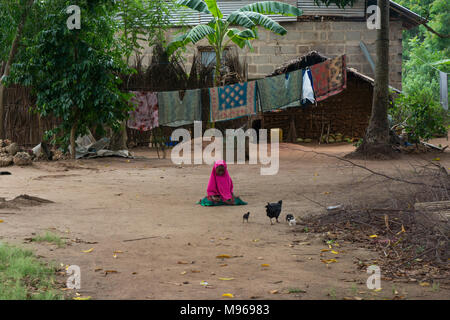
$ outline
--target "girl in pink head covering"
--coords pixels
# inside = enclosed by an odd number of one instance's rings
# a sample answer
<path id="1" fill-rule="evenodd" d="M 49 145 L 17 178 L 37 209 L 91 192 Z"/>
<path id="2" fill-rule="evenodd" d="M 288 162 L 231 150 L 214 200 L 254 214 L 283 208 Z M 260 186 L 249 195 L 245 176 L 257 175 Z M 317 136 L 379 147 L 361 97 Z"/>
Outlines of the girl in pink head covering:
<path id="1" fill-rule="evenodd" d="M 207 191 L 207 196 L 208 200 L 215 202 L 223 201 L 227 204 L 234 204 L 233 185 L 232 179 L 229 175 L 227 168 L 226 162 L 223 160 L 217 160 L 214 164 L 210 177 L 208 184 Z"/>

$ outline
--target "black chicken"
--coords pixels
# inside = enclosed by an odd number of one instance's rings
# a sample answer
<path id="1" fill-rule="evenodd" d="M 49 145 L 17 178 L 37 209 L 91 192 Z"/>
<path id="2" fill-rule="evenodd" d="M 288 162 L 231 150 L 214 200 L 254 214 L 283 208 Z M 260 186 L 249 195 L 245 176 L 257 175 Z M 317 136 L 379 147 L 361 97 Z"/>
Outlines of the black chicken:
<path id="1" fill-rule="evenodd" d="M 267 215 L 270 219 L 272 225 L 273 224 L 272 219 L 275 218 L 277 222 L 278 223 L 279 223 L 278 218 L 281 212 L 282 204 L 282 200 L 281 200 L 277 202 L 279 203 L 269 203 L 265 206 Z"/>

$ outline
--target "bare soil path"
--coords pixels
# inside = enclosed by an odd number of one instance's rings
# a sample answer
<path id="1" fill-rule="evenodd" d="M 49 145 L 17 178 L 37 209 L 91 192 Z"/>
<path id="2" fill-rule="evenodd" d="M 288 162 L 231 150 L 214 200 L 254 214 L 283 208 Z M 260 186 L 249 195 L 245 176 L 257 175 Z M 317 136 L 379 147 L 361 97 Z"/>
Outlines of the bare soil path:
<path id="1" fill-rule="evenodd" d="M 327 146 L 282 144 L 280 148 L 280 170 L 276 176 L 260 176 L 260 165 L 228 165 L 235 187 L 235 192 L 248 202 L 247 206 L 206 208 L 195 204 L 205 193 L 211 167 L 203 165 L 177 167 L 168 160 L 158 160 L 155 153 L 145 148 L 132 150 L 140 158 L 131 160 L 113 158 L 75 161 L 39 162 L 30 167 L 10 167 L 11 176 L 0 176 L 0 196 L 9 200 L 21 194 L 26 194 L 50 200 L 55 203 L 17 209 L 0 209 L 0 240 L 32 248 L 45 260 L 70 265 L 78 265 L 81 269 L 81 288 L 78 292 L 96 299 L 221 299 L 223 293 L 231 293 L 238 299 L 341 299 L 345 297 L 358 297 L 366 299 L 391 299 L 395 290 L 406 299 L 450 299 L 450 288 L 422 287 L 415 283 L 382 281 L 382 290 L 378 292 L 368 291 L 366 284 L 367 274 L 355 268 L 354 259 L 376 259 L 376 253 L 350 246 L 342 248 L 337 262 L 328 266 L 321 262 L 320 250 L 327 247 L 319 236 L 303 232 L 300 227 L 289 227 L 284 218 L 288 212 L 298 217 L 325 211 L 322 207 L 306 199 L 302 195 L 325 205 L 363 201 L 376 203 L 387 197 L 389 192 L 373 182 L 373 176 L 338 160 L 301 150 L 315 150 L 336 155 L 343 155 L 354 149 L 346 144 Z M 417 156 L 405 156 L 398 160 L 364 162 L 372 169 L 394 174 L 411 163 L 434 158 L 435 154 Z M 48 230 L 70 240 L 79 239 L 62 248 L 43 243 L 24 243 L 24 239 L 42 233 Z M 283 212 L 279 224 L 271 225 L 265 214 L 264 204 L 283 199 Z M 441 163 L 450 168 L 450 155 L 446 153 L 440 155 Z M 249 223 L 242 223 L 242 214 L 251 211 Z M 228 254 L 231 258 L 216 258 L 222 254 Z"/>

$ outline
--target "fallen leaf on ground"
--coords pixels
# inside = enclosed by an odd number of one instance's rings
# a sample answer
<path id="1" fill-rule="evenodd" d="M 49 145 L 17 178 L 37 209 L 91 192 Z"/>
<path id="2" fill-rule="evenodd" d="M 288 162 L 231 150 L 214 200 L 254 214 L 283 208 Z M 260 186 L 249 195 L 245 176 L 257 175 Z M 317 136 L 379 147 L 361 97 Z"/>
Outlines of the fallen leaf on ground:
<path id="1" fill-rule="evenodd" d="M 330 251 L 334 254 L 338 254 L 340 253 L 334 250 L 332 250 Z"/>
<path id="2" fill-rule="evenodd" d="M 430 283 L 426 282 L 423 282 L 419 283 L 419 285 L 425 287 L 426 286 L 430 286 Z"/>
<path id="3" fill-rule="evenodd" d="M 199 273 L 202 271 L 198 270 L 191 270 L 191 273 Z"/>
<path id="4" fill-rule="evenodd" d="M 186 261 L 178 261 L 177 264 L 190 264 Z"/>
<path id="5" fill-rule="evenodd" d="M 117 250 L 113 251 L 113 253 L 122 253 L 124 252 L 120 250 Z"/>
<path id="6" fill-rule="evenodd" d="M 225 293 L 221 295 L 223 296 L 221 297 L 225 297 L 234 298 L 234 295 L 230 293 Z"/>
<path id="7" fill-rule="evenodd" d="M 184 271 L 179 274 L 184 275 L 188 272 Z"/>
<path id="8" fill-rule="evenodd" d="M 219 280 L 227 281 L 234 280 L 234 278 L 219 278 Z"/>
<path id="9" fill-rule="evenodd" d="M 95 248 L 91 248 L 87 250 L 84 250 L 81 252 L 85 253 L 89 253 L 93 251 L 94 249 Z"/>
<path id="10" fill-rule="evenodd" d="M 332 263 L 334 263 L 339 262 L 335 259 L 328 259 L 324 260 L 321 260 L 322 262 L 327 264 Z"/>
<path id="11" fill-rule="evenodd" d="M 228 264 L 222 264 L 219 266 L 224 267 L 228 266 Z"/>
<path id="12" fill-rule="evenodd" d="M 209 283 L 205 281 L 201 281 L 200 284 L 200 285 L 205 286 L 209 285 L 207 284 Z"/>
<path id="13" fill-rule="evenodd" d="M 268 267 L 271 265 L 267 264 L 261 264 L 261 267 Z"/>
<path id="14" fill-rule="evenodd" d="M 370 235 L 369 238 L 376 238 L 378 236 L 376 235 Z"/>
<path id="15" fill-rule="evenodd" d="M 73 300 L 90 300 L 91 298 L 91 296 L 81 297 L 83 296 L 79 296 L 77 297 L 73 297 Z"/>
<path id="16" fill-rule="evenodd" d="M 115 254 L 113 254 L 113 258 L 115 258 L 116 260 L 117 256 L 116 254 Z"/>
<path id="17" fill-rule="evenodd" d="M 231 258 L 231 256 L 227 254 L 222 254 L 215 257 L 218 258 L 223 259 L 227 258 Z"/>
<path id="18" fill-rule="evenodd" d="M 270 293 L 273 294 L 277 294 L 278 292 L 278 290 L 271 290 Z"/>
<path id="19" fill-rule="evenodd" d="M 323 252 L 327 252 L 331 250 L 329 249 L 322 249 L 319 251 Z"/>
<path id="20" fill-rule="evenodd" d="M 3 223 L 5 221 L 1 219 L 0 218 L 0 223 Z"/>
<path id="21" fill-rule="evenodd" d="M 115 270 L 105 270 L 105 275 L 109 274 L 110 273 L 119 273 Z"/>

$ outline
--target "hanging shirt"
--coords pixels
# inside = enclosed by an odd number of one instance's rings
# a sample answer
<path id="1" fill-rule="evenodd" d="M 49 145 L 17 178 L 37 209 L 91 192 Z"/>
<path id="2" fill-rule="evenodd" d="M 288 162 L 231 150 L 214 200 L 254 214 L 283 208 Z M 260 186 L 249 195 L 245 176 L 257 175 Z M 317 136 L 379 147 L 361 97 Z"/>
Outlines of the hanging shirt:
<path id="1" fill-rule="evenodd" d="M 257 80 L 258 91 L 260 100 L 261 109 L 263 112 L 285 107 L 296 101 L 300 101 L 302 94 L 302 74 L 301 70 L 295 70 L 297 71 L 290 72 L 276 76 L 264 78 L 264 79 Z"/>
<path id="2" fill-rule="evenodd" d="M 228 120 L 237 118 L 248 115 L 255 114 L 257 105 L 256 86 L 256 81 L 249 81 L 251 82 L 240 83 L 219 87 L 209 88 L 210 104 L 210 120 L 213 122 Z"/>
<path id="3" fill-rule="evenodd" d="M 311 72 L 309 68 L 308 68 L 304 70 L 303 71 L 303 84 L 302 88 L 303 94 L 302 93 L 303 100 L 302 98 L 302 103 L 305 104 L 309 101 L 310 103 L 314 103 L 315 102 L 313 85 Z"/>
<path id="4" fill-rule="evenodd" d="M 159 118 L 159 125 L 175 127 L 193 123 L 195 121 L 201 121 L 201 89 L 194 89 L 196 90 L 174 91 L 158 92 Z"/>

